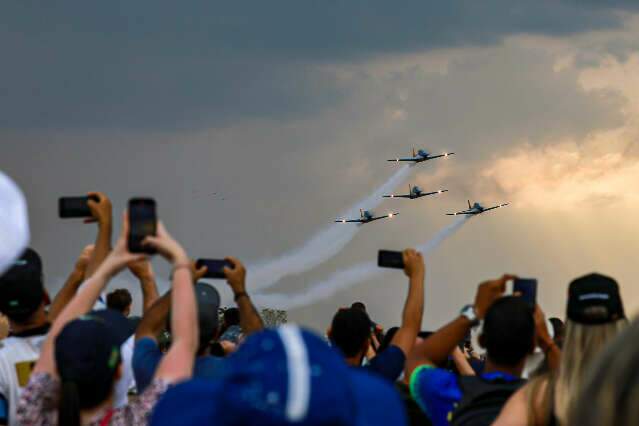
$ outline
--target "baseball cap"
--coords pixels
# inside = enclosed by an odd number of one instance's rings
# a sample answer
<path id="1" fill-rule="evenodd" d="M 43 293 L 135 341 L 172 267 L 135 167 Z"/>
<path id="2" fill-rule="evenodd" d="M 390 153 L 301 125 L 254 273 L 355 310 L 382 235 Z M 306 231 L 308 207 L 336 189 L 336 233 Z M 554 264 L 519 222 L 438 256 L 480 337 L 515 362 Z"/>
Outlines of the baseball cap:
<path id="1" fill-rule="evenodd" d="M 25 198 L 18 186 L 5 174 L 0 171 L 0 274 L 6 271 L 12 264 L 17 257 L 24 251 L 28 244 L 30 236 L 29 231 L 27 209 Z"/>
<path id="2" fill-rule="evenodd" d="M 218 315 L 218 311 L 220 304 L 220 296 L 217 290 L 212 286 L 203 282 L 198 282 L 195 286 L 195 292 L 198 311 L 198 321 L 201 339 L 211 340 L 215 332 L 218 328 L 219 320 Z"/>
<path id="3" fill-rule="evenodd" d="M 115 371 L 120 362 L 120 352 L 121 338 L 118 334 L 117 328 L 108 321 L 115 317 L 108 314 L 95 312 L 81 317 L 70 322 L 65 326 L 55 340 L 55 355 L 56 365 L 62 382 L 74 382 L 85 385 L 89 384 L 97 390 L 110 389 L 114 379 Z"/>
<path id="4" fill-rule="evenodd" d="M 570 283 L 567 307 L 567 317 L 573 321 L 584 324 L 603 324 L 616 321 L 625 317 L 623 305 L 620 295 L 617 282 L 611 278 L 597 273 L 593 273 L 576 279 Z"/>
<path id="5" fill-rule="evenodd" d="M 294 325 L 287 324 L 275 329 L 267 330 L 251 335 L 233 355 L 225 360 L 224 372 L 219 380 L 195 379 L 170 388 L 156 406 L 150 424 L 157 426 L 178 424 L 185 425 L 236 425 L 240 424 L 279 425 L 402 425 L 407 423 L 402 403 L 391 384 L 361 369 L 348 367 L 338 353 L 330 347 L 319 337 Z"/>
<path id="6" fill-rule="evenodd" d="M 0 311 L 9 317 L 14 317 L 27 316 L 34 312 L 40 305 L 44 299 L 44 290 L 42 266 L 41 258 L 35 250 L 28 248 L 11 266 L 0 278 Z"/>
<path id="7" fill-rule="evenodd" d="M 134 325 L 131 320 L 118 311 L 113 309 L 101 309 L 99 310 L 95 310 L 89 313 L 89 316 L 106 324 L 115 337 L 118 345 L 122 345 L 135 331 Z"/>

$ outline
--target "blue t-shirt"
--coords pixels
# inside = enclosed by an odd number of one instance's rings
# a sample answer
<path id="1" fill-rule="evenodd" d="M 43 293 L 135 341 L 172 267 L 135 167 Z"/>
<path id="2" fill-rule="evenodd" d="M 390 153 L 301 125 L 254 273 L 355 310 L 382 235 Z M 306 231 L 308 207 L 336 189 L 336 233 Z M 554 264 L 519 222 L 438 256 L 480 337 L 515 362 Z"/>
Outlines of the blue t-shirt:
<path id="1" fill-rule="evenodd" d="M 158 366 L 163 356 L 163 354 L 159 348 L 157 343 L 153 338 L 146 337 L 138 340 L 135 343 L 132 363 L 138 394 L 141 394 L 151 382 Z M 218 378 L 223 368 L 224 359 L 211 356 L 202 356 L 196 358 L 193 373 L 193 377 L 208 379 Z"/>
<path id="2" fill-rule="evenodd" d="M 406 358 L 404 353 L 398 346 L 390 345 L 387 349 L 374 357 L 364 368 L 371 372 L 383 377 L 391 382 L 395 382 L 400 376 L 404 369 Z"/>
<path id="3" fill-rule="evenodd" d="M 434 426 L 449 426 L 449 422 L 454 411 L 462 396 L 462 392 L 459 386 L 457 375 L 447 370 L 441 369 L 428 365 L 423 365 L 415 369 L 410 379 L 410 390 L 413 398 L 424 412 L 428 415 Z M 479 375 L 484 379 L 490 381 L 497 379 L 502 379 L 508 381 L 520 380 L 518 378 L 502 372 L 492 372 Z"/>

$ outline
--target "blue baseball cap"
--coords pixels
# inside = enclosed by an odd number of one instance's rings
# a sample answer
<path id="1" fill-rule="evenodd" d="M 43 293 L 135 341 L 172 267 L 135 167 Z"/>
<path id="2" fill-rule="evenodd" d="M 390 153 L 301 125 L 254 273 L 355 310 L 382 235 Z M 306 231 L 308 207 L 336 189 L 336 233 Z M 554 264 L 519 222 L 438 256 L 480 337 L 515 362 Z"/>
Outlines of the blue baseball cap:
<path id="1" fill-rule="evenodd" d="M 171 387 L 156 405 L 150 424 L 154 426 L 171 425 L 238 425 L 245 424 L 269 426 L 276 425 L 406 425 L 407 421 L 401 400 L 391 384 L 363 370 L 347 366 L 340 355 L 319 337 L 294 325 L 284 325 L 276 329 L 263 331 L 250 336 L 243 344 L 238 351 L 225 361 L 224 372 L 219 380 L 196 379 Z"/>

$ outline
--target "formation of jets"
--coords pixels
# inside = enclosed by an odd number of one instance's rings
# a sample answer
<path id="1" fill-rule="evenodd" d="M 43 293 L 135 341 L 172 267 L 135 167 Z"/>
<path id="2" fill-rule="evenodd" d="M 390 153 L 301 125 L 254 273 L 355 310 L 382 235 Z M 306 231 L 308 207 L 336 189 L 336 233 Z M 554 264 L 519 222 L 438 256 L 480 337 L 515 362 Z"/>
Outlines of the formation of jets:
<path id="1" fill-rule="evenodd" d="M 338 223 L 349 223 L 366 224 L 377 220 L 391 218 L 400 214 L 397 212 L 392 212 L 385 215 L 375 216 L 375 212 L 360 209 L 360 218 L 348 219 L 345 218 L 334 220 Z M 411 162 L 415 164 L 438 158 L 447 157 L 456 153 L 448 152 L 436 155 L 432 155 L 422 148 L 417 151 L 413 148 L 411 158 L 398 158 L 386 161 L 397 162 Z M 429 192 L 424 192 L 419 186 L 411 186 L 409 183 L 409 190 L 407 194 L 393 194 L 383 195 L 383 198 L 402 198 L 411 200 L 427 196 L 440 194 L 449 191 L 445 189 Z M 469 209 L 447 214 L 451 216 L 462 215 L 479 215 L 491 210 L 497 209 L 508 205 L 508 203 L 486 208 L 476 201 L 472 206 L 469 199 L 468 204 Z"/>

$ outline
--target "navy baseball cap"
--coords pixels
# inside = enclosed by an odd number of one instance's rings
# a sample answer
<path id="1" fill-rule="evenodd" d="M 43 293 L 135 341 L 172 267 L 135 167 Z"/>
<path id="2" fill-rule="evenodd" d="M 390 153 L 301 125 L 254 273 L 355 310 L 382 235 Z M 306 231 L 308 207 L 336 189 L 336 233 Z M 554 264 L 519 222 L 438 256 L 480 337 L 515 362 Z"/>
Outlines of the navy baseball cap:
<path id="1" fill-rule="evenodd" d="M 41 258 L 35 250 L 28 248 L 11 266 L 0 278 L 0 311 L 11 318 L 27 316 L 33 313 L 40 305 L 43 301 L 45 297 L 43 278 L 43 270 Z"/>
<path id="2" fill-rule="evenodd" d="M 407 421 L 401 400 L 391 384 L 363 370 L 348 367 L 340 355 L 319 337 L 294 325 L 284 325 L 276 329 L 268 330 L 249 336 L 237 352 L 225 361 L 224 372 L 219 380 L 195 379 L 170 388 L 156 405 L 150 424 L 154 426 L 171 425 L 234 425 L 247 424 L 268 426 L 275 425 L 406 425 Z"/>
<path id="3" fill-rule="evenodd" d="M 592 325 L 610 323 L 626 317 L 617 282 L 611 278 L 597 273 L 593 273 L 588 275 L 578 278 L 570 283 L 567 307 L 567 317 L 571 320 L 579 323 Z"/>

